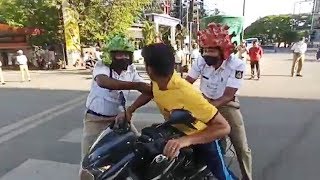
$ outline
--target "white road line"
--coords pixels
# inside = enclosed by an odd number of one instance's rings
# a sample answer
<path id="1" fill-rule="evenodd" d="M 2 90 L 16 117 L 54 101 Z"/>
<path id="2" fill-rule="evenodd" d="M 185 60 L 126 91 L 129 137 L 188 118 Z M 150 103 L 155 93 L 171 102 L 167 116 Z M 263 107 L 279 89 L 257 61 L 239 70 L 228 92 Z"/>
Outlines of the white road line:
<path id="1" fill-rule="evenodd" d="M 25 125 L 26 124 L 37 120 L 52 113 L 61 109 L 63 109 L 71 105 L 83 100 L 87 96 L 81 96 L 77 98 L 69 101 L 63 104 L 61 104 L 49 109 L 34 115 L 21 120 L 15 123 L 11 124 L 8 125 L 1 128 L 0 129 L 0 136 L 1 136 L 15 129 Z"/>
<path id="2" fill-rule="evenodd" d="M 78 172 L 79 174 L 79 165 L 77 164 L 73 164 L 63 163 L 45 160 L 28 159 L 28 160 L 23 163 L 0 178 L 0 180 L 74 180 L 79 179 Z"/>
<path id="3" fill-rule="evenodd" d="M 81 105 L 84 98 L 84 97 L 80 98 L 77 98 L 77 101 L 71 101 L 74 103 L 70 103 L 66 104 L 70 107 L 63 106 L 60 111 L 57 111 L 53 114 L 47 116 L 40 119 L 34 119 L 31 121 L 35 121 L 28 125 L 26 125 L 17 129 L 15 129 L 9 133 L 6 134 L 0 137 L 0 144 L 1 144 L 17 136 L 26 132 L 31 129 L 36 127 L 45 122 L 49 121 L 58 116 L 72 110 Z"/>
<path id="4" fill-rule="evenodd" d="M 81 141 L 82 134 L 83 128 L 77 128 L 75 129 L 74 129 L 64 136 L 57 141 L 61 141 L 66 142 L 76 143 L 80 143 Z"/>

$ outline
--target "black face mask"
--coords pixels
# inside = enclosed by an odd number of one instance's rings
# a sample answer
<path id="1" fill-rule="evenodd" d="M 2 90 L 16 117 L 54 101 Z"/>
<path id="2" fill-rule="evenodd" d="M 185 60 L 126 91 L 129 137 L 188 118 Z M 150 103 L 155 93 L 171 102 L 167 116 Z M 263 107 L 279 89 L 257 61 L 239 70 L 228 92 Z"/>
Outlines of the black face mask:
<path id="1" fill-rule="evenodd" d="M 127 70 L 128 67 L 131 63 L 132 62 L 128 59 L 113 59 L 112 63 L 111 64 L 111 68 L 115 70 Z"/>
<path id="2" fill-rule="evenodd" d="M 210 66 L 216 65 L 220 60 L 220 58 L 218 57 L 207 56 L 203 56 L 204 59 L 207 65 Z"/>

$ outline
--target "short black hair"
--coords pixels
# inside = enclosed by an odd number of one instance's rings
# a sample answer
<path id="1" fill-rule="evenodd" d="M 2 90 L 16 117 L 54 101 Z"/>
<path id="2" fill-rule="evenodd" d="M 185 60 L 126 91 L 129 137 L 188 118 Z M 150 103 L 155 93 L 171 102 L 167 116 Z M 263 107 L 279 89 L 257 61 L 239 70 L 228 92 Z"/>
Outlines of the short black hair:
<path id="1" fill-rule="evenodd" d="M 143 48 L 142 53 L 143 58 L 144 56 L 145 65 L 151 67 L 155 73 L 159 76 L 163 77 L 167 77 L 173 74 L 174 70 L 175 58 L 174 53 L 174 49 L 170 46 L 163 43 L 155 43 L 157 44 L 152 44 L 147 46 Z"/>

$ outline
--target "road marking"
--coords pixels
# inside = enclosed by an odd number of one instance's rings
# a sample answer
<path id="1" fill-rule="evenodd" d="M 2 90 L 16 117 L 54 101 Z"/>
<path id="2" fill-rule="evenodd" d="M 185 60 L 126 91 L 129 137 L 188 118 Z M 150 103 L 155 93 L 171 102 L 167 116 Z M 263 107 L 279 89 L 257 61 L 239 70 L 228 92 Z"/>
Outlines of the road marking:
<path id="1" fill-rule="evenodd" d="M 0 129 L 0 136 L 5 134 L 28 123 L 35 121 L 41 118 L 50 114 L 54 113 L 54 112 L 69 106 L 73 104 L 77 103 L 80 101 L 84 100 L 85 96 L 81 96 L 77 98 L 69 101 L 63 104 L 61 104 L 49 109 L 34 115 L 21 120 L 15 123 L 5 126 L 1 128 Z"/>
<path id="2" fill-rule="evenodd" d="M 25 179 L 30 180 L 72 180 L 79 179 L 78 172 L 79 174 L 79 165 L 73 164 L 62 163 L 58 162 L 42 160 L 29 159 L 16 168 L 12 170 L 3 176 L 0 180 L 21 180 Z"/>
<path id="3" fill-rule="evenodd" d="M 74 129 L 57 141 L 69 142 L 74 143 L 80 143 L 81 141 L 82 133 L 83 129 L 81 128 L 77 128 L 75 129 Z"/>
<path id="4" fill-rule="evenodd" d="M 25 123 L 19 123 L 25 126 L 22 127 L 18 126 L 16 126 L 20 128 L 12 129 L 11 127 L 12 131 L 0 137 L 0 144 L 1 144 L 21 134 L 26 132 L 31 129 L 36 127 L 45 122 L 49 121 L 58 116 L 74 109 L 82 104 L 84 97 L 83 95 L 81 98 L 77 98 L 76 101 L 70 101 L 69 103 L 65 103 L 64 106 L 60 106 L 59 111 L 51 111 L 51 114 L 50 114 L 46 116 L 39 116 L 39 117 L 40 118 L 36 118 L 31 119 L 31 120 L 27 118 L 28 121 L 25 121 Z M 29 122 L 33 122 L 26 125 L 25 124 Z"/>

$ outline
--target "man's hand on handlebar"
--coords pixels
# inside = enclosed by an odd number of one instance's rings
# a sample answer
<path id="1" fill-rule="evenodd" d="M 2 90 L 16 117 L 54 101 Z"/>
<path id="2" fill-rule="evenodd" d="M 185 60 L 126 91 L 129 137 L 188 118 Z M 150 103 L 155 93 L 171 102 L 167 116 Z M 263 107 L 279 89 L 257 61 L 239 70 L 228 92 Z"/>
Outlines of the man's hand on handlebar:
<path id="1" fill-rule="evenodd" d="M 131 121 L 134 111 L 132 108 L 132 106 L 130 106 L 126 109 L 126 113 L 124 112 L 119 113 L 116 117 L 116 121 L 120 121 L 125 120 L 129 122 Z"/>
<path id="2" fill-rule="evenodd" d="M 177 139 L 172 139 L 168 141 L 163 151 L 163 154 L 169 158 L 172 159 L 178 156 L 181 149 L 187 147 L 191 145 L 191 143 L 186 135 L 182 137 Z"/>

